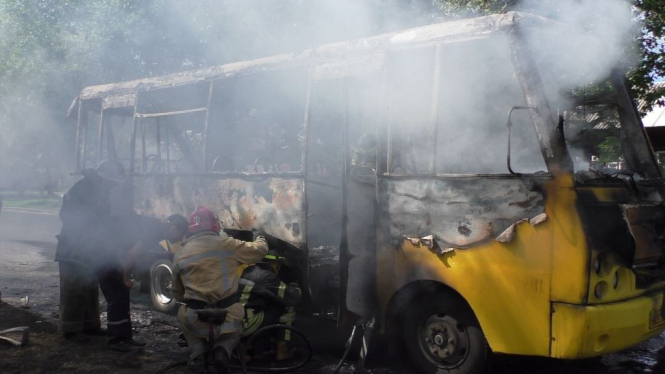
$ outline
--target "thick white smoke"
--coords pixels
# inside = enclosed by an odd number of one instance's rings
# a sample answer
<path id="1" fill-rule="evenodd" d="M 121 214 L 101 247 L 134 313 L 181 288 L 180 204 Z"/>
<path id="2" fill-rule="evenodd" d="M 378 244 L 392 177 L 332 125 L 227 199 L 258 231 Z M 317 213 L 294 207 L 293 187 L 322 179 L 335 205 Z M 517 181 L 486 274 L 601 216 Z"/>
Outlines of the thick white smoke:
<path id="1" fill-rule="evenodd" d="M 541 65 L 542 73 L 550 76 L 551 83 L 557 85 L 552 89 L 567 89 L 606 79 L 612 69 L 625 67 L 637 60 L 638 56 L 630 54 L 639 28 L 632 12 L 630 2 L 623 0 L 605 0 L 601 2 L 593 0 L 562 0 L 555 2 L 524 1 L 517 10 L 556 17 L 557 21 L 566 24 L 564 33 L 533 32 L 529 35 L 532 49 Z"/>

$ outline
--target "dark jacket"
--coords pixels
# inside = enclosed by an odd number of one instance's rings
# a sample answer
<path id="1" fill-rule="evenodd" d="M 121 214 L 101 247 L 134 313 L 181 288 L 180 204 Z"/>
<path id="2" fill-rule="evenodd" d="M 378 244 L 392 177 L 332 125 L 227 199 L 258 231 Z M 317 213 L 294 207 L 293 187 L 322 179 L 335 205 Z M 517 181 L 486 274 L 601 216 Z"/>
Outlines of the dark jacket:
<path id="1" fill-rule="evenodd" d="M 272 303 L 276 303 L 283 306 L 294 306 L 300 301 L 301 295 L 301 290 L 289 268 L 284 265 L 280 267 L 279 272 L 275 272 L 273 268 L 268 264 L 264 263 L 258 263 L 248 267 L 243 271 L 240 282 L 242 286 L 241 289 L 244 295 L 241 295 L 241 300 L 246 300 L 245 307 L 257 310 L 265 310 Z"/>
<path id="2" fill-rule="evenodd" d="M 83 179 L 77 182 L 63 197 L 63 204 L 59 215 L 63 224 L 61 232 L 58 236 L 58 243 L 55 257 L 55 261 L 72 261 L 95 267 L 116 256 L 113 251 L 114 229 L 115 223 L 111 216 L 111 209 L 110 196 L 112 185 L 107 181 L 99 177 L 92 171 L 86 171 Z"/>

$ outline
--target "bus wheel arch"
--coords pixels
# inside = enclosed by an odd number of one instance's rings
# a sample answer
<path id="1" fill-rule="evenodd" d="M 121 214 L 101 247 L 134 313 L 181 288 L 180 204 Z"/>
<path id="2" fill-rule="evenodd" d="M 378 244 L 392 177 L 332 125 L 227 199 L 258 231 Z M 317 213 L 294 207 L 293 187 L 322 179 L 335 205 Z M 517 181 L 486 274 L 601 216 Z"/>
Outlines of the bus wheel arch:
<path id="1" fill-rule="evenodd" d="M 460 294 L 447 285 L 434 281 L 415 281 L 404 286 L 391 298 L 386 317 L 386 331 L 389 336 L 402 338 L 410 358 L 422 373 L 434 373 L 441 374 L 448 373 L 467 374 L 481 372 L 490 354 L 489 346 L 472 308 Z"/>

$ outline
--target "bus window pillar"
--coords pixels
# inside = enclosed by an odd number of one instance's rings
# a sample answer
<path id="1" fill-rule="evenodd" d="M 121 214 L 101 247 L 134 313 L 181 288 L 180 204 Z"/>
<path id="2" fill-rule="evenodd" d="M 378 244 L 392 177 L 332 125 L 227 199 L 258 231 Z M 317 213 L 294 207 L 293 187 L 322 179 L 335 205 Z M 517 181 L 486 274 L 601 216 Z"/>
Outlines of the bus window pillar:
<path id="1" fill-rule="evenodd" d="M 203 170 L 204 172 L 208 171 L 209 167 L 208 145 L 209 141 L 208 139 L 209 129 L 209 120 L 211 104 L 212 95 L 213 95 L 214 82 L 212 79 L 209 84 L 209 89 L 205 113 L 204 131 L 203 138 L 203 151 L 202 149 L 203 157 Z"/>

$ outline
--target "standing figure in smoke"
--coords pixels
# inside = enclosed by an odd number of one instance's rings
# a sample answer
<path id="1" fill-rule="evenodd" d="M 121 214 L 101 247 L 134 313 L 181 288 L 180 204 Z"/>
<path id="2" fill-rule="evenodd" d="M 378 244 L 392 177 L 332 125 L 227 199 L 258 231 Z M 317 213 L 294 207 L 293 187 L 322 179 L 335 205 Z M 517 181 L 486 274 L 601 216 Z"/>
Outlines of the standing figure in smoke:
<path id="1" fill-rule="evenodd" d="M 261 260 L 268 253 L 268 246 L 263 236 L 257 236 L 253 242 L 247 242 L 231 238 L 224 233 L 220 233 L 221 226 L 212 211 L 204 207 L 198 207 L 190 216 L 190 236 L 185 243 L 184 247 L 174 255 L 173 294 L 176 300 L 185 304 L 179 309 L 178 316 L 181 327 L 191 351 L 188 367 L 195 372 L 205 372 L 205 357 L 209 327 L 207 323 L 199 320 L 196 310 L 207 308 L 227 309 L 225 322 L 215 328 L 215 346 L 212 355 L 218 372 L 228 373 L 229 355 L 238 342 L 241 334 L 241 324 L 244 314 L 244 308 L 238 301 L 237 291 L 239 278 L 238 267 L 242 264 L 250 264 Z"/>
<path id="2" fill-rule="evenodd" d="M 129 312 L 129 290 L 123 281 L 123 267 L 118 255 L 119 245 L 119 222 L 133 213 L 131 202 L 124 188 L 124 167 L 116 160 L 108 159 L 101 162 L 96 170 L 87 170 L 83 172 L 84 178 L 76 183 L 64 196 L 60 216 L 63 225 L 58 241 L 55 259 L 60 265 L 60 326 L 65 338 L 83 342 L 89 339 L 86 335 L 101 334 L 98 295 L 98 284 L 108 303 L 108 323 L 109 345 L 111 349 L 122 351 L 130 351 L 146 344 L 133 340 Z"/>

